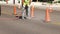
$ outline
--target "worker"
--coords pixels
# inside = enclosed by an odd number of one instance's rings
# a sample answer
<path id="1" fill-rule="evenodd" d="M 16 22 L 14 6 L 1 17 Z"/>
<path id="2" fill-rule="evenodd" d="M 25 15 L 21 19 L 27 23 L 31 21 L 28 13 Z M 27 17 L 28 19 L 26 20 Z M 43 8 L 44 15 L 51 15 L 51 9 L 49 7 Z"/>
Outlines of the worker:
<path id="1" fill-rule="evenodd" d="M 23 17 L 30 18 L 30 8 L 31 0 L 24 0 L 23 5 L 22 17 L 23 20 L 25 18 Z M 25 17 L 25 15 L 26 15 L 26 16 Z"/>

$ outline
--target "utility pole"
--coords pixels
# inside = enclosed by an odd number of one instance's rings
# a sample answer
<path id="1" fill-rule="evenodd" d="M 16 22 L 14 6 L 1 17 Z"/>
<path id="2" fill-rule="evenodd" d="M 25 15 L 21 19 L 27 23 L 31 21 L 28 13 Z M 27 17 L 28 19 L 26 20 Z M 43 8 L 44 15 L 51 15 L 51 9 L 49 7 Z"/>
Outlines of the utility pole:
<path id="1" fill-rule="evenodd" d="M 38 3 L 38 0 L 37 1 Z"/>
<path id="2" fill-rule="evenodd" d="M 13 4 L 15 4 L 15 0 L 13 0 Z"/>

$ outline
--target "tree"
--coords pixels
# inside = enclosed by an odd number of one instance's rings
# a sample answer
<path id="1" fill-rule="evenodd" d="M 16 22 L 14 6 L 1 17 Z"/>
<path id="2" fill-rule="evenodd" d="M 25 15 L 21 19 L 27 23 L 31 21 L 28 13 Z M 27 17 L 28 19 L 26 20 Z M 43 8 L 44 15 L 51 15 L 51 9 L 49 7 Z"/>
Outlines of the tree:
<path id="1" fill-rule="evenodd" d="M 37 0 L 40 2 L 44 2 L 53 1 L 55 0 Z"/>

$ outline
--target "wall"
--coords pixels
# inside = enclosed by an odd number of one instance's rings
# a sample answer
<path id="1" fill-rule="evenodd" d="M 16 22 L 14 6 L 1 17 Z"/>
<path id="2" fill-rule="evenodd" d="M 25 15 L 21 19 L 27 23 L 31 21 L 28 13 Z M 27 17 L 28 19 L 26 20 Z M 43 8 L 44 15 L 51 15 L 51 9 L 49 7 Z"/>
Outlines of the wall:
<path id="1" fill-rule="evenodd" d="M 13 4 L 13 0 L 9 0 L 8 3 L 9 4 Z M 18 0 L 15 0 L 15 4 L 21 4 L 21 0 L 20 1 L 20 3 L 18 3 Z M 2 1 L 0 1 L 0 3 L 2 3 L 6 4 L 6 2 Z"/>

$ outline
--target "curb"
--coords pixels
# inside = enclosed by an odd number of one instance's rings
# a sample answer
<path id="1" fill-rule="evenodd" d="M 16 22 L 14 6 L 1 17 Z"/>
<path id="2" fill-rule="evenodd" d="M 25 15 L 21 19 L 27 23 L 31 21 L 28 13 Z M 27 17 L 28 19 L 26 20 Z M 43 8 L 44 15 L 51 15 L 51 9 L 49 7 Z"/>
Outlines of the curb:
<path id="1" fill-rule="evenodd" d="M 49 24 L 60 26 L 60 22 L 52 22 L 54 23 L 50 22 L 52 23 L 46 23 Z"/>

